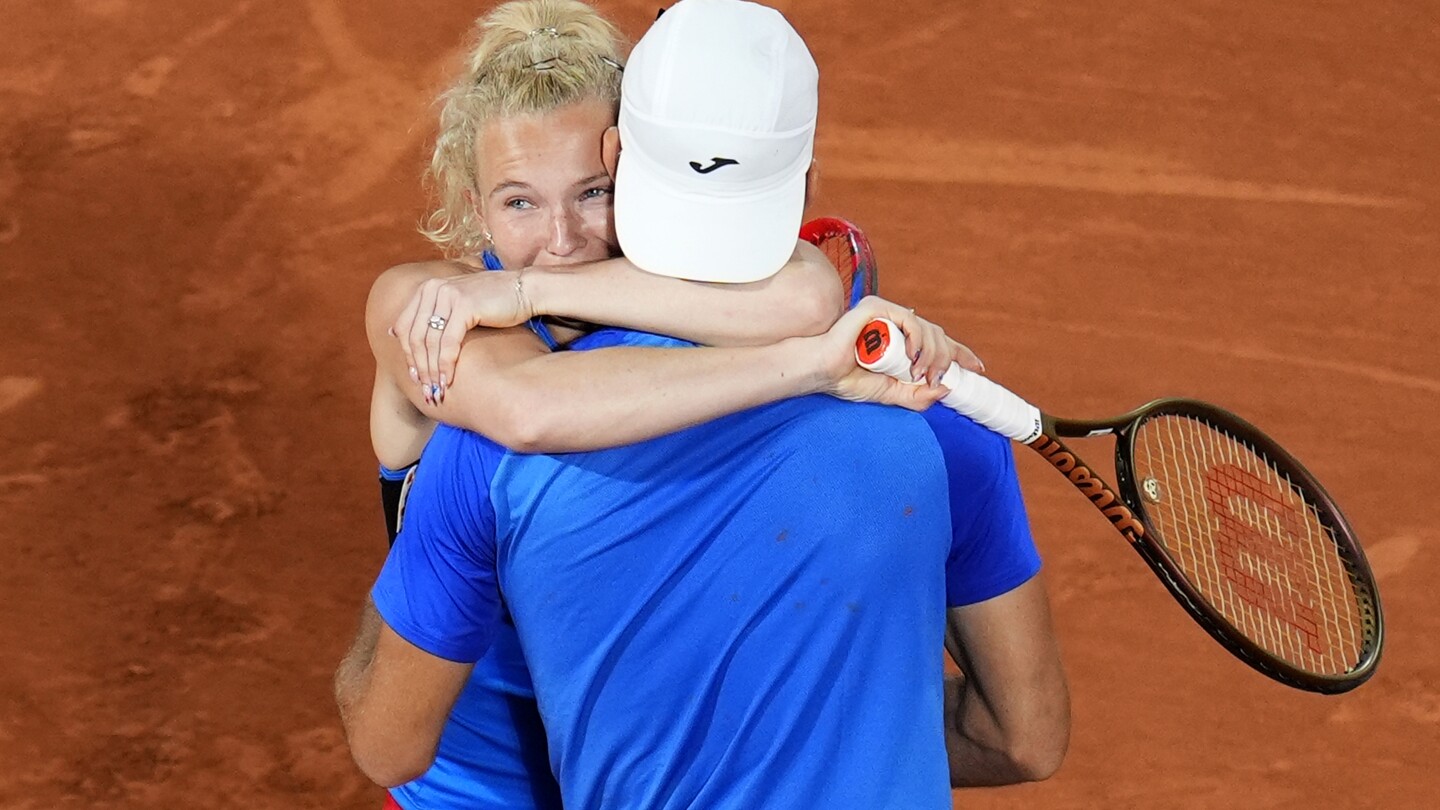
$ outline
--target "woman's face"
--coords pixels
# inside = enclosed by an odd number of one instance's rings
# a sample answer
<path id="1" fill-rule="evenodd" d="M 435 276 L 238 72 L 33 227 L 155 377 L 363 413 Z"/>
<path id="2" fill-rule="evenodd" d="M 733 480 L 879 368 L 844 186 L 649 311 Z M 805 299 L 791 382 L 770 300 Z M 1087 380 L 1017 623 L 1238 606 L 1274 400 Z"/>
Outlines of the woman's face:
<path id="1" fill-rule="evenodd" d="M 538 115 L 493 119 L 483 126 L 478 138 L 477 207 L 491 236 L 495 253 L 507 268 L 570 264 L 605 259 L 619 254 L 612 219 L 612 181 L 602 161 L 602 135 L 616 120 L 615 106 L 610 102 L 590 100 Z"/>

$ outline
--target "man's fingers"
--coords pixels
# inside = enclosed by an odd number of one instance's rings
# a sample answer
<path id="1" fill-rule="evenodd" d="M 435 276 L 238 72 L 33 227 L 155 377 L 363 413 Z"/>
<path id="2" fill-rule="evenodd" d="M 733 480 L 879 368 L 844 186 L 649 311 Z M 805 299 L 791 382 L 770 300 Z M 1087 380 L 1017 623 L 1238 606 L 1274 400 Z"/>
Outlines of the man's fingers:
<path id="1" fill-rule="evenodd" d="M 954 361 L 964 368 L 970 371 L 983 374 L 986 370 L 983 362 L 968 346 L 952 340 L 952 354 Z"/>
<path id="2" fill-rule="evenodd" d="M 907 348 L 911 362 L 910 374 L 914 381 L 927 383 L 932 386 L 938 383 L 938 377 L 949 366 L 943 348 L 947 345 L 943 330 L 911 312 L 907 317 Z"/>
<path id="3" fill-rule="evenodd" d="M 948 350 L 950 341 L 939 327 L 928 322 L 923 322 L 922 330 L 925 337 L 924 351 L 919 359 L 920 367 L 916 379 L 922 379 L 932 388 L 939 385 L 941 377 L 949 369 L 950 357 Z"/>
<path id="4" fill-rule="evenodd" d="M 899 401 L 895 403 L 910 410 L 922 412 L 930 408 L 949 391 L 942 386 L 916 385 L 897 382 Z"/>

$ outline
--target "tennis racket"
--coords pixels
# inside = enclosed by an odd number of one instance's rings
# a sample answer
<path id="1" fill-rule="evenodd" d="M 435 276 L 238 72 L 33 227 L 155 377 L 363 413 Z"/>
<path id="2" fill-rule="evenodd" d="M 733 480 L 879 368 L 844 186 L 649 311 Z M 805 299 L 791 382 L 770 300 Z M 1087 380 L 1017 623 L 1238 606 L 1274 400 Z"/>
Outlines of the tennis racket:
<path id="1" fill-rule="evenodd" d="M 847 308 L 852 308 L 863 298 L 877 293 L 878 287 L 877 269 L 869 243 L 862 231 L 846 220 L 829 217 L 809 221 L 802 226 L 800 237 L 816 245 L 825 253 L 840 276 L 843 288 L 847 295 Z"/>
<path id="2" fill-rule="evenodd" d="M 1297 689 L 1336 694 L 1358 687 L 1373 674 L 1383 644 L 1383 619 L 1376 583 L 1351 526 L 1318 481 L 1282 447 L 1242 418 L 1208 403 L 1184 399 L 1160 399 L 1123 415 L 1101 420 L 1062 419 L 1047 414 L 987 378 L 952 365 L 940 382 L 951 391 L 941 402 L 991 430 L 1032 448 L 1086 496 L 1141 556 L 1186 611 L 1226 649 L 1263 674 Z M 905 356 L 904 337 L 893 323 L 882 319 L 868 323 L 857 340 L 857 360 L 866 367 L 908 381 L 910 364 Z M 1116 438 L 1114 488 L 1061 439 L 1107 436 Z"/>

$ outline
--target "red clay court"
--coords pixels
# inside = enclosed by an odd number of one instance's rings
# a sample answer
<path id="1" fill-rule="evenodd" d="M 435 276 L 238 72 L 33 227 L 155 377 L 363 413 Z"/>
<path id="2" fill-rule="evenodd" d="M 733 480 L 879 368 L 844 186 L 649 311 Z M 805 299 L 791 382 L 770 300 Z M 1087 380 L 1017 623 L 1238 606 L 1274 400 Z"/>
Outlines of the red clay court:
<path id="1" fill-rule="evenodd" d="M 1421 0 L 1351 4 L 1205 2 L 947 3 L 781 2 L 822 66 L 821 189 L 813 214 L 845 214 L 873 236 L 887 296 L 912 304 L 979 350 L 995 377 L 1055 414 L 1101 417 L 1165 394 L 1209 399 L 1254 421 L 1303 459 L 1348 511 L 1379 577 L 1388 625 L 1388 650 L 1373 681 L 1351 694 L 1327 699 L 1276 686 L 1229 657 L 1189 620 L 1096 512 L 1030 453 L 1018 455 L 1049 578 L 1074 697 L 1074 740 L 1060 775 L 1040 785 L 956 793 L 957 808 L 1419 807 L 1440 793 L 1440 615 L 1436 603 L 1440 532 L 1423 514 L 1440 467 L 1440 156 L 1440 72 L 1435 5 Z M 481 3 L 67 0 L 9 5 L 0 24 L 0 517 L 0 808 L 379 808 L 382 796 L 349 763 L 329 685 L 385 546 L 365 421 L 372 367 L 360 321 L 368 284 L 386 265 L 432 255 L 413 227 L 423 210 L 419 178 L 433 124 L 429 102 Z M 655 1 L 601 4 L 634 36 L 654 17 Z"/>

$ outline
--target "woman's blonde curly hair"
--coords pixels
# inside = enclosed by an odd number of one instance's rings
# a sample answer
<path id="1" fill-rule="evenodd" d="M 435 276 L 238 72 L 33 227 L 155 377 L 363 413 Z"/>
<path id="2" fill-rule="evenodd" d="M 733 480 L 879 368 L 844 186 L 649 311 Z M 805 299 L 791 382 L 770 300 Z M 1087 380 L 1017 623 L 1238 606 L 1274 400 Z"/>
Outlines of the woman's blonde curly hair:
<path id="1" fill-rule="evenodd" d="M 440 97 L 439 130 L 426 179 L 436 200 L 419 231 L 449 256 L 476 254 L 485 246 L 483 228 L 466 192 L 476 195 L 477 137 L 485 123 L 495 117 L 543 113 L 588 99 L 619 101 L 625 44 L 616 27 L 589 6 L 577 0 L 516 0 L 501 5 L 477 22 L 477 35 L 462 75 Z"/>

